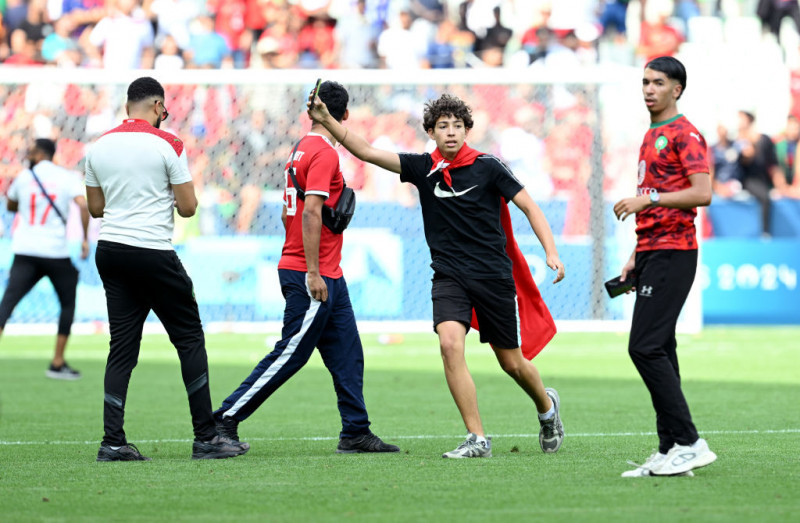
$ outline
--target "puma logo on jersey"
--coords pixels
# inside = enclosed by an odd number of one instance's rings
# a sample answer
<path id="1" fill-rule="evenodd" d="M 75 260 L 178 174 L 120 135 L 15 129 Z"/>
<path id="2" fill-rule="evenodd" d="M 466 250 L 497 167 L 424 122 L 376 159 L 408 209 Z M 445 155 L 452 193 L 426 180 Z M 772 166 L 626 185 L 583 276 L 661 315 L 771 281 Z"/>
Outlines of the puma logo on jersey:
<path id="1" fill-rule="evenodd" d="M 441 182 L 437 182 L 434 188 L 434 195 L 440 198 L 458 197 L 463 195 L 467 193 L 478 186 L 476 185 L 462 191 L 456 191 L 452 189 L 448 190 L 445 190 L 440 187 Z"/>
<path id="2" fill-rule="evenodd" d="M 689 135 L 696 138 L 698 142 L 701 142 L 701 138 L 699 134 L 698 133 L 690 132 Z"/>

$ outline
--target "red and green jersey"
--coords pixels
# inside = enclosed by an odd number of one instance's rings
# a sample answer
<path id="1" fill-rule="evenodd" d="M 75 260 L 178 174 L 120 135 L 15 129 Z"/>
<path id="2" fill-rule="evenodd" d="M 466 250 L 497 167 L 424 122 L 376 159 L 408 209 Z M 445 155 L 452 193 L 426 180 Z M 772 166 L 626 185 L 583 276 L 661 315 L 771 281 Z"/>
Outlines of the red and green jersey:
<path id="1" fill-rule="evenodd" d="M 654 190 L 660 194 L 679 191 L 691 187 L 689 176 L 696 173 L 709 173 L 706 141 L 697 129 L 681 114 L 666 121 L 652 124 L 646 135 L 640 148 L 637 195 L 648 195 Z M 675 209 L 660 207 L 650 207 L 636 214 L 637 251 L 644 251 L 669 249 L 686 250 L 697 249 L 696 232 L 694 221 L 697 209 Z"/>

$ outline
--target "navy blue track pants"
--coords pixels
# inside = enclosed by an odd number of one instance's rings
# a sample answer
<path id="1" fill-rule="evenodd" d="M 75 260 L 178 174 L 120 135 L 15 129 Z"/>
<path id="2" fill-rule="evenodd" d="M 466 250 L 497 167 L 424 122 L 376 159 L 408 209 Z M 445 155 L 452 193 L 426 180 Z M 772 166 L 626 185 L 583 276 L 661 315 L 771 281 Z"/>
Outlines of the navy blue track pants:
<path id="1" fill-rule="evenodd" d="M 231 417 L 239 421 L 245 420 L 284 383 L 306 364 L 314 349 L 318 348 L 323 361 L 332 376 L 342 423 L 341 437 L 351 437 L 368 433 L 370 424 L 363 397 L 363 374 L 364 366 L 363 351 L 345 279 L 323 277 L 328 289 L 328 301 L 320 302 L 311 298 L 306 282 L 306 272 L 279 269 L 279 276 L 282 292 L 286 301 L 281 339 L 270 353 L 262 359 L 252 372 L 232 394 L 223 401 L 222 407 L 215 412 L 216 416 Z"/>

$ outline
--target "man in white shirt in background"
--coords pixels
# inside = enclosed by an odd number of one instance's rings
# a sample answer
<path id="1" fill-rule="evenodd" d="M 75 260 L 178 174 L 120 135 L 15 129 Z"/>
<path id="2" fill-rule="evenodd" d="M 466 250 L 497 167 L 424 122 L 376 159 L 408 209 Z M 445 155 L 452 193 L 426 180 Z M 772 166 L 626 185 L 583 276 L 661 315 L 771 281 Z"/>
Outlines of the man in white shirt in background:
<path id="1" fill-rule="evenodd" d="M 151 310 L 158 316 L 177 351 L 190 408 L 194 433 L 192 459 L 228 458 L 246 453 L 250 445 L 218 435 L 212 415 L 205 339 L 192 283 L 173 247 L 174 207 L 181 217 L 191 217 L 196 213 L 197 202 L 183 142 L 172 134 L 159 130 L 160 123 L 168 118 L 162 85 L 152 77 L 141 77 L 128 86 L 126 108 L 128 117 L 122 124 L 101 136 L 88 150 L 85 163 L 87 200 L 91 216 L 102 219 L 95 260 L 106 294 L 110 334 L 110 347 L 104 379 L 104 436 L 96 461 L 147 461 L 134 444 L 128 444 L 123 428 L 125 404 L 131 373 L 137 363 L 144 323 Z"/>
<path id="2" fill-rule="evenodd" d="M 52 163 L 56 148 L 55 142 L 48 139 L 37 139 L 26 154 L 31 168 L 23 170 L 14 180 L 7 193 L 7 210 L 19 213 L 12 239 L 13 262 L 9 273 L 8 284 L 0 304 L 0 335 L 14 309 L 22 299 L 45 275 L 49 278 L 58 297 L 61 307 L 54 356 L 45 376 L 56 379 L 75 380 L 81 377 L 80 372 L 71 368 L 64 359 L 64 354 L 74 318 L 78 272 L 71 262 L 67 240 L 67 221 L 71 202 L 75 202 L 80 210 L 83 235 L 81 258 L 87 259 L 89 251 L 87 236 L 89 215 L 82 182 L 77 174 Z"/>

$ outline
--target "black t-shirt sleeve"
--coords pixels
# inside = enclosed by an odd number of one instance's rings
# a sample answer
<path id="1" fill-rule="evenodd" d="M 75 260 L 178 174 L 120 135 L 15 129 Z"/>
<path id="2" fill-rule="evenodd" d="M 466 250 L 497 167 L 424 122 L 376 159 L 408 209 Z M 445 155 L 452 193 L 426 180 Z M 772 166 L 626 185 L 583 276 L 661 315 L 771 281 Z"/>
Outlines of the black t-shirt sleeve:
<path id="1" fill-rule="evenodd" d="M 504 163 L 494 156 L 486 155 L 481 160 L 489 163 L 493 167 L 492 171 L 495 176 L 495 185 L 499 193 L 506 201 L 510 201 L 515 195 L 525 187 L 516 177 L 513 173 Z"/>
<path id="2" fill-rule="evenodd" d="M 430 154 L 425 153 L 421 154 L 405 153 L 399 154 L 401 165 L 400 181 L 410 183 L 416 185 L 427 176 L 433 164 Z"/>

